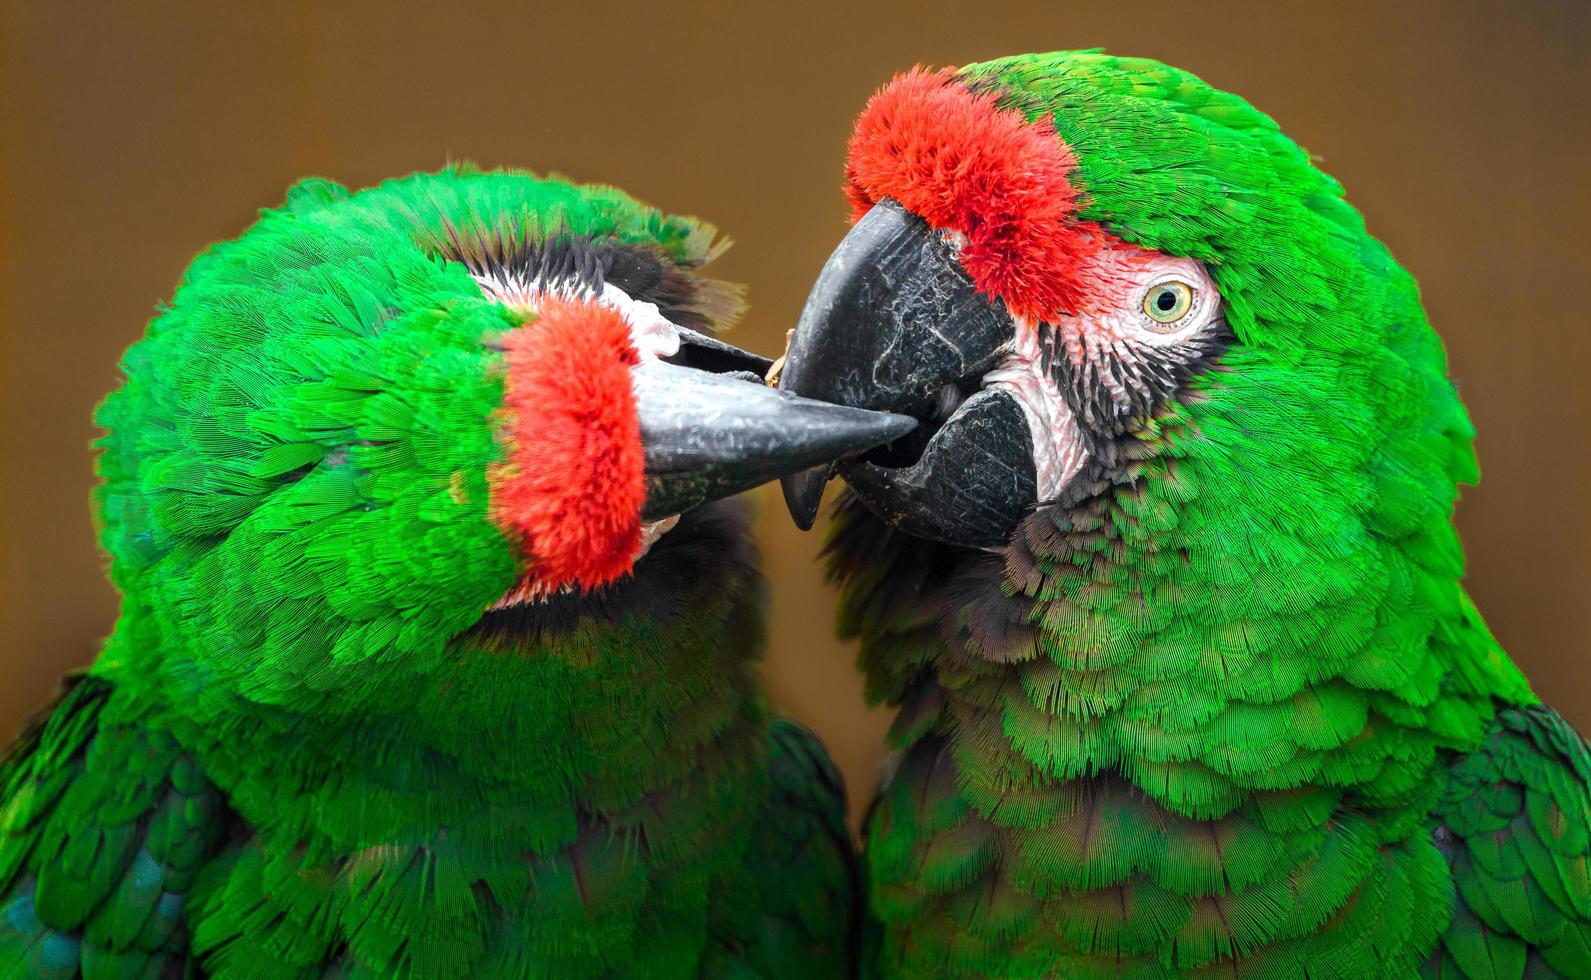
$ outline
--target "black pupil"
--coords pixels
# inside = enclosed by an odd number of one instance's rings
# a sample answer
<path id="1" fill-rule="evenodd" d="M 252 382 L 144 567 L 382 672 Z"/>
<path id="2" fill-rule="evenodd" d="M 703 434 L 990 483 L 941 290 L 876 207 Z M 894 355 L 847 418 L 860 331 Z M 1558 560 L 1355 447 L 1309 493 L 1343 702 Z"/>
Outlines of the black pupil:
<path id="1" fill-rule="evenodd" d="M 1176 304 L 1176 297 L 1173 291 L 1169 289 L 1161 290 L 1159 295 L 1156 299 L 1156 305 L 1159 310 L 1163 312 L 1168 312 L 1174 308 Z"/>

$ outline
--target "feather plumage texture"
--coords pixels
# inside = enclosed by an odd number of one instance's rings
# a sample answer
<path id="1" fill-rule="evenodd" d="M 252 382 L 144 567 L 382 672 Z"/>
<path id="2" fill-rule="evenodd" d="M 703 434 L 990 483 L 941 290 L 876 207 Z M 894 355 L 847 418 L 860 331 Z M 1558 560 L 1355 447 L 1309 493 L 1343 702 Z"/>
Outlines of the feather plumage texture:
<path id="1" fill-rule="evenodd" d="M 1455 918 L 1423 971 L 1427 977 L 1591 977 L 1591 871 L 1591 817 L 1586 808 L 1586 783 L 1591 780 L 1591 754 L 1582 738 L 1556 713 L 1537 706 L 1501 711 L 1480 746 L 1455 762 L 1434 815 L 1434 839 L 1449 863 L 1456 892 Z"/>
<path id="2" fill-rule="evenodd" d="M 833 976 L 843 974 L 854 888 L 846 849 L 817 833 L 844 813 L 821 765 L 792 763 L 792 735 L 771 724 L 754 668 L 763 639 L 763 584 L 740 508 L 718 503 L 683 516 L 621 582 L 485 613 L 525 572 L 526 553 L 491 520 L 488 475 L 502 460 L 503 337 L 527 315 L 489 299 L 452 245 L 493 238 L 472 254 L 478 264 L 581 254 L 567 274 L 611 277 L 704 328 L 733 307 L 733 292 L 693 272 L 717 251 L 710 226 L 661 214 L 612 189 L 464 168 L 400 179 L 354 195 L 327 181 L 304 181 L 242 236 L 199 255 L 172 302 L 125 357 L 126 383 L 100 409 L 103 540 L 125 603 L 116 630 L 90 673 L 5 764 L 0 847 L 0 976 L 130 975 L 484 977 Z M 781 894 L 744 884 L 748 869 L 780 869 L 793 842 L 811 840 L 816 856 Z M 757 951 L 774 941 L 802 956 L 767 958 Z"/>
<path id="3" fill-rule="evenodd" d="M 1002 554 L 975 553 L 903 537 L 847 499 L 829 542 L 831 572 L 842 585 L 841 632 L 861 638 L 871 698 L 900 706 L 891 740 L 902 755 L 866 826 L 871 910 L 881 924 L 880 973 L 890 976 L 1044 977 L 1230 975 L 1292 977 L 1577 975 L 1591 926 L 1585 900 L 1586 750 L 1578 735 L 1542 708 L 1462 591 L 1463 552 L 1449 519 L 1459 484 L 1476 479 L 1471 428 L 1410 277 L 1368 233 L 1338 186 L 1260 111 L 1172 67 L 1089 51 L 1015 57 L 960 69 L 962 82 L 1056 131 L 1077 154 L 1078 215 L 1137 245 L 1205 262 L 1223 297 L 1235 342 L 1216 365 L 1122 440 L 1114 459 L 1090 466 L 1064 500 L 1035 510 Z"/>
<path id="4" fill-rule="evenodd" d="M 117 705 L 113 685 L 93 675 L 69 676 L 56 703 L 8 750 L 0 770 L 0 977 L 154 977 L 182 975 L 189 963 L 185 919 L 196 874 L 225 846 L 226 807 L 218 790 L 204 778 L 193 757 L 164 732 L 141 726 L 125 704 Z"/>
<path id="5" fill-rule="evenodd" d="M 727 901 L 763 911 L 756 919 L 724 919 L 725 926 L 742 930 L 716 947 L 725 955 L 720 970 L 727 976 L 784 976 L 805 959 L 817 964 L 814 976 L 826 969 L 846 974 L 858 963 L 863 890 L 845 814 L 843 781 L 814 735 L 796 723 L 781 719 L 773 723 L 767 747 L 771 789 L 757 831 Z"/>

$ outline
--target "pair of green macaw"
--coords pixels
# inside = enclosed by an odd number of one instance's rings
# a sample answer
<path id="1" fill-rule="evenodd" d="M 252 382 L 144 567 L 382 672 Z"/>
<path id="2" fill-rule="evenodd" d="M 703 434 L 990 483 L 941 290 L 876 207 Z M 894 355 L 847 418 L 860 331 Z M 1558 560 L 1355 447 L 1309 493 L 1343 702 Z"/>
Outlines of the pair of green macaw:
<path id="1" fill-rule="evenodd" d="M 719 251 L 711 226 L 651 209 L 613 189 L 461 167 L 358 191 L 306 180 L 238 239 L 206 250 L 124 363 L 126 382 L 101 407 L 99 516 L 124 610 L 102 653 L 0 760 L 0 976 L 809 977 L 1591 977 L 1591 757 L 1582 738 L 1534 696 L 1462 590 L 1463 555 L 1450 521 L 1457 485 L 1476 478 L 1471 431 L 1413 283 L 1305 153 L 1248 103 L 1154 61 L 1071 51 L 898 76 L 866 105 L 850 143 L 846 186 L 858 218 L 816 282 L 773 388 L 767 362 L 713 338 L 739 312 L 738 291 L 697 271 Z M 735 492 L 780 476 L 795 520 L 809 527 L 827 479 L 847 480 L 827 553 L 874 700 L 897 705 L 892 764 L 853 853 L 838 776 L 809 732 L 771 716 L 756 675 L 764 585 Z"/>

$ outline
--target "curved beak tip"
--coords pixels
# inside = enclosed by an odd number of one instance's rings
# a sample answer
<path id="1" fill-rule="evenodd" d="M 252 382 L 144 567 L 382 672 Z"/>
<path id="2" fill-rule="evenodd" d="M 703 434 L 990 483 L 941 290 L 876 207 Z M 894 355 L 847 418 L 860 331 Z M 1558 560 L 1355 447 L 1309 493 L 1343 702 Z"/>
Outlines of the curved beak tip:
<path id="1" fill-rule="evenodd" d="M 814 524 L 827 483 L 836 473 L 837 461 L 822 464 L 784 476 L 780 480 L 784 501 L 793 521 L 801 531 L 810 530 Z M 918 425 L 917 420 L 909 416 L 878 412 L 868 412 L 866 420 L 870 431 L 871 444 L 847 456 L 853 457 L 869 449 L 892 442 L 913 431 Z"/>
<path id="2" fill-rule="evenodd" d="M 786 506 L 793 521 L 800 530 L 807 531 L 812 528 L 821 503 L 824 488 L 834 472 L 833 464 L 813 468 L 783 477 L 780 482 Z"/>
<path id="3" fill-rule="evenodd" d="M 908 416 L 937 417 L 946 385 L 977 388 L 931 436 L 916 463 L 900 469 L 844 462 L 857 454 L 839 457 L 844 475 L 862 501 L 891 524 L 919 537 L 982 546 L 1008 535 L 1033 496 L 1035 481 L 1031 441 L 1025 415 L 1008 396 L 982 386 L 981 380 L 1007 349 L 1018 327 L 1002 303 L 980 293 L 950 244 L 923 220 L 886 197 L 865 214 L 838 245 L 814 283 L 785 356 L 779 381 L 781 389 L 823 402 Z M 783 477 L 783 493 L 794 523 L 804 529 L 812 527 L 826 482 L 836 471 L 832 463 Z"/>

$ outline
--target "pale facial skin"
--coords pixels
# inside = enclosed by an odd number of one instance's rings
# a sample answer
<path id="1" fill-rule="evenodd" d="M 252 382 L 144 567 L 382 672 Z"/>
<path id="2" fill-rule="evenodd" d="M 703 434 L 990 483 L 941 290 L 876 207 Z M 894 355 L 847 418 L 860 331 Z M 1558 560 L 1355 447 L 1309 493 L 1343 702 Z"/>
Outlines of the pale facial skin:
<path id="1" fill-rule="evenodd" d="M 1008 353 L 983 379 L 983 386 L 1003 388 L 1022 406 L 1035 449 L 1038 503 L 1052 500 L 1089 458 L 1076 413 L 1063 394 L 1051 361 L 1055 353 L 1063 352 L 1075 373 L 1096 372 L 1103 390 L 1125 411 L 1133 401 L 1129 386 L 1158 372 L 1160 361 L 1181 359 L 1203 345 L 1197 343 L 1219 328 L 1222 301 L 1218 290 L 1200 261 L 1170 256 L 1111 239 L 1100 255 L 1096 310 L 1062 318 L 1040 328 L 1020 322 Z M 1047 360 L 1045 347 L 1055 348 Z"/>

